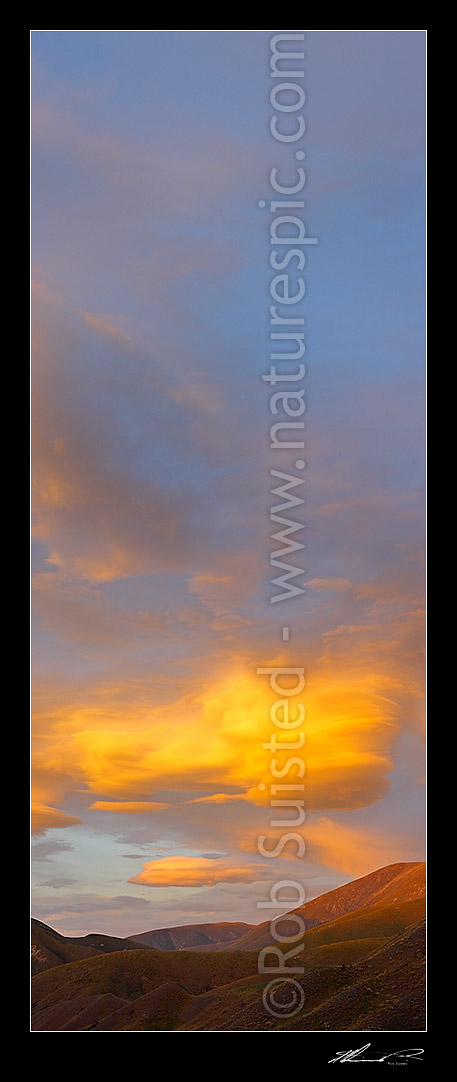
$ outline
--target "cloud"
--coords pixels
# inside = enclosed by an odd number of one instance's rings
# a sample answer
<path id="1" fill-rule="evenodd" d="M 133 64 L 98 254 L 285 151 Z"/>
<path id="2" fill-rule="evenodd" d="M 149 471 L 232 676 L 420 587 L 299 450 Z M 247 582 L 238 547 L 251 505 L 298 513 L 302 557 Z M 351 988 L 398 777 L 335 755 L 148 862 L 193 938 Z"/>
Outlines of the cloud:
<path id="1" fill-rule="evenodd" d="M 133 649 L 138 642 L 145 641 L 150 642 L 151 638 L 169 634 L 173 622 L 165 612 L 153 612 L 145 610 L 130 611 L 115 603 L 98 588 L 75 582 L 69 582 L 56 572 L 49 571 L 35 574 L 33 578 L 34 610 L 42 626 L 59 640 L 84 650 L 87 655 L 92 649 L 109 651 L 119 647 Z"/>
<path id="2" fill-rule="evenodd" d="M 207 796 L 196 798 L 187 802 L 193 804 L 225 804 L 234 801 L 242 801 L 246 799 L 245 794 L 241 793 L 234 794 L 220 793 L 215 793 Z"/>
<path id="3" fill-rule="evenodd" d="M 177 857 L 168 857 L 145 863 L 143 872 L 132 878 L 128 882 L 155 887 L 209 887 L 224 883 L 252 883 L 265 878 L 266 869 L 264 865 L 233 865 L 215 858 L 212 854 L 210 859 L 181 856 Z"/>
<path id="4" fill-rule="evenodd" d="M 34 537 L 49 548 L 49 561 L 70 577 L 99 584 L 134 574 L 186 570 L 197 561 L 197 533 L 201 535 L 201 516 L 206 517 L 198 487 L 188 476 L 184 485 L 169 485 L 166 457 L 175 462 L 183 451 L 180 439 L 190 440 L 188 413 L 172 399 L 173 380 L 137 346 L 111 339 L 109 347 L 92 350 L 89 344 L 94 331 L 79 314 L 57 299 L 38 294 L 33 309 L 34 395 Z M 147 468 L 150 453 L 146 451 L 151 423 L 154 427 L 157 463 L 154 469 Z M 151 405 L 145 409 L 145 382 Z"/>
<path id="5" fill-rule="evenodd" d="M 41 914 L 43 910 L 48 914 L 48 920 L 59 920 L 67 914 L 73 913 L 87 915 L 100 913 L 137 911 L 150 911 L 150 905 L 146 899 L 132 895 L 119 895 L 115 896 L 103 895 L 98 895 L 94 893 L 85 893 L 78 895 L 69 895 L 58 900 L 59 912 L 49 912 L 49 903 L 39 901 L 35 908 L 35 913 Z"/>
<path id="6" fill-rule="evenodd" d="M 71 885 L 77 882 L 77 880 L 73 878 L 64 876 L 49 880 L 40 882 L 36 886 L 43 888 L 49 887 L 53 889 L 62 889 Z"/>
<path id="7" fill-rule="evenodd" d="M 69 814 L 59 809 L 32 802 L 31 808 L 32 824 L 32 834 L 37 835 L 44 834 L 48 829 L 63 828 L 80 824 L 83 821 L 78 817 Z"/>
<path id="8" fill-rule="evenodd" d="M 138 862 L 143 862 L 144 860 L 145 854 L 144 852 L 139 854 L 137 853 L 130 853 L 122 854 L 123 859 L 127 859 L 134 860 Z"/>
<path id="9" fill-rule="evenodd" d="M 270 811 L 270 756 L 261 745 L 270 738 L 270 696 L 255 667 L 275 660 L 278 627 L 268 603 L 268 497 L 265 399 L 261 399 L 253 311 L 264 311 L 258 284 L 258 186 L 269 165 L 263 149 L 228 109 L 211 124 L 220 97 L 208 98 L 204 49 L 196 85 L 205 88 L 204 124 L 192 92 L 182 111 L 159 120 L 160 99 L 143 68 L 135 89 L 148 100 L 139 123 L 126 125 L 133 92 L 127 63 L 119 84 L 94 93 L 89 69 L 83 90 L 50 83 L 34 105 L 34 187 L 38 205 L 34 242 L 38 279 L 33 293 L 34 544 L 39 570 L 33 582 L 38 626 L 35 638 L 34 778 L 40 823 L 59 827 L 86 820 L 92 831 L 88 855 L 105 874 L 107 840 L 133 845 L 131 857 L 152 863 L 151 834 L 196 853 L 201 864 L 223 849 L 227 868 L 238 868 Z M 321 343 L 319 366 L 311 373 L 307 449 L 306 562 L 310 576 L 303 602 L 294 607 L 291 643 L 283 662 L 306 664 L 304 777 L 309 851 L 350 875 L 367 860 L 389 860 L 387 838 L 336 821 L 384 801 L 403 754 L 400 734 L 422 732 L 422 468 L 413 464 L 422 443 L 416 286 L 418 262 L 410 183 L 421 141 L 413 108 L 419 81 L 406 79 L 401 57 L 415 49 L 394 33 L 370 50 L 370 35 L 343 39 L 337 33 L 314 37 L 321 116 L 316 130 L 323 176 L 310 179 L 327 244 L 324 273 L 314 264 L 314 331 Z M 252 93 L 252 53 L 237 36 L 215 37 L 210 52 L 220 56 L 217 89 L 234 63 Z M 209 907 L 237 906 L 250 887 L 245 883 L 203 889 L 193 911 L 204 920 Z M 90 922 L 106 903 L 89 896 L 73 900 Z M 326 75 L 336 65 L 343 96 L 335 97 Z M 74 853 L 79 883 L 87 875 L 82 852 Z M 129 83 L 129 106 L 117 108 L 124 79 Z M 51 859 L 58 849 L 38 849 L 37 859 Z M 391 78 L 385 95 L 385 56 L 389 54 Z M 172 95 L 176 108 L 183 87 L 178 81 Z M 126 878 L 118 858 L 115 875 Z M 372 275 L 375 246 L 378 274 Z"/>
<path id="10" fill-rule="evenodd" d="M 109 316 L 103 315 L 99 315 L 83 310 L 80 314 L 86 324 L 100 334 L 108 336 L 122 343 L 130 344 L 133 340 L 124 332 L 122 324 L 126 322 L 121 317 L 114 315 Z"/>
<path id="11" fill-rule="evenodd" d="M 328 592 L 332 592 L 339 591 L 343 592 L 347 591 L 351 593 L 355 592 L 355 585 L 349 579 L 341 578 L 315 578 L 307 581 L 307 589 L 312 590 Z"/>
<path id="12" fill-rule="evenodd" d="M 411 850 L 407 840 L 403 840 L 400 832 L 393 837 L 391 832 L 383 836 L 377 831 L 364 828 L 355 828 L 335 821 L 327 817 L 323 817 L 315 822 L 308 823 L 303 831 L 307 847 L 307 855 L 311 860 L 333 868 L 352 878 L 360 877 L 389 864 L 411 860 Z"/>
<path id="13" fill-rule="evenodd" d="M 90 807 L 91 809 L 132 815 L 151 814 L 155 812 L 163 810 L 171 806 L 165 803 L 146 801 L 125 801 L 121 802 L 107 801 L 95 801 Z"/>
<path id="14" fill-rule="evenodd" d="M 33 148 L 36 173 L 35 191 L 39 192 L 42 214 L 61 224 L 60 244 L 52 262 L 70 250 L 73 265 L 89 272 L 94 266 L 103 269 L 104 277 L 110 277 L 112 266 L 127 290 L 140 274 L 152 294 L 147 272 L 151 268 L 160 281 L 160 268 L 163 263 L 165 279 L 169 277 L 170 253 L 180 255 L 176 274 L 189 274 L 194 268 L 208 265 L 213 275 L 220 274 L 226 263 L 228 246 L 232 265 L 236 255 L 236 245 L 223 245 L 222 253 L 210 231 L 207 245 L 200 246 L 193 230 L 188 237 L 189 223 L 205 223 L 210 210 L 219 214 L 222 201 L 227 212 L 242 192 L 244 199 L 254 183 L 259 183 L 259 154 L 265 159 L 263 139 L 239 142 L 217 125 L 210 131 L 205 123 L 198 125 L 193 114 L 191 129 L 183 121 L 172 137 L 167 127 L 157 136 L 142 142 L 130 134 L 98 128 L 87 115 L 82 125 L 73 108 L 63 108 L 56 94 L 52 100 L 48 93 L 46 99 L 34 101 Z M 141 242 L 152 227 L 154 239 L 149 260 Z M 179 246 L 175 241 L 177 220 L 181 239 Z M 153 257 L 157 248 L 157 263 Z"/>
<path id="15" fill-rule="evenodd" d="M 73 846 L 68 842 L 49 840 L 42 842 L 36 842 L 32 845 L 31 856 L 32 861 L 41 862 L 53 862 L 53 856 L 56 856 L 63 852 L 69 852 L 73 851 Z"/>
<path id="16" fill-rule="evenodd" d="M 244 798 L 259 804 L 268 804 L 270 754 L 263 747 L 272 732 L 269 710 L 276 696 L 269 689 L 267 680 L 236 667 L 233 675 L 173 702 L 155 706 L 140 687 L 137 701 L 132 700 L 130 688 L 102 686 L 97 695 L 91 694 L 87 703 L 65 703 L 59 708 L 38 761 L 42 770 L 48 764 L 52 771 L 80 779 L 91 792 L 110 801 L 143 802 L 145 793 L 199 791 L 197 801 L 209 797 L 209 804 L 232 803 Z M 306 799 L 308 808 L 358 808 L 377 802 L 387 790 L 392 764 L 389 753 L 397 732 L 398 707 L 392 675 L 357 662 L 348 674 L 346 656 L 333 660 L 332 671 L 327 662 L 321 664 L 321 675 L 315 672 L 306 697 Z M 224 795 L 224 785 L 237 789 L 239 794 Z M 278 764 L 285 763 L 288 751 L 278 752 Z M 257 788 L 261 782 L 266 787 L 263 793 Z"/>

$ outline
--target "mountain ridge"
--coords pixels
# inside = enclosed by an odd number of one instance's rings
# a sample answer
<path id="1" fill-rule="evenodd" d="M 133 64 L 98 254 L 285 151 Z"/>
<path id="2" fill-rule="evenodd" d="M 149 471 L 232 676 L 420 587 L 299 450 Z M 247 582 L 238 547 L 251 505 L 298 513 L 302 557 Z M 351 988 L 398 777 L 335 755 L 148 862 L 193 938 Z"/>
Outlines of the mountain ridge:
<path id="1" fill-rule="evenodd" d="M 323 894 L 295 909 L 288 912 L 301 915 L 305 922 L 306 931 L 342 916 L 373 906 L 414 901 L 425 897 L 426 885 L 425 862 L 405 862 L 386 866 Z M 226 947 L 227 950 L 248 950 L 259 949 L 272 942 L 269 920 L 258 925 L 235 943 Z M 281 935 L 296 934 L 297 929 L 296 922 L 292 920 L 288 926 L 286 919 L 287 911 L 281 923 Z"/>
<path id="2" fill-rule="evenodd" d="M 244 922 L 203 923 L 157 929 L 129 936 L 129 940 L 148 946 L 163 950 L 201 949 L 206 945 L 224 945 L 240 938 L 256 926 Z"/>
<path id="3" fill-rule="evenodd" d="M 200 1030 L 317 1029 L 422 1028 L 424 1012 L 424 921 L 420 915 L 424 900 L 368 908 L 335 919 L 305 933 L 303 952 L 293 961 L 304 964 L 304 974 L 297 978 L 304 991 L 304 1006 L 297 1019 L 274 1019 L 266 1012 L 261 998 L 269 977 L 258 973 L 258 951 L 221 952 L 217 954 L 142 949 L 101 954 L 42 972 L 32 979 L 32 1029 L 45 1031 Z"/>
<path id="4" fill-rule="evenodd" d="M 31 926 L 31 958 L 32 976 L 52 968 L 87 958 L 95 957 L 101 954 L 121 951 L 138 949 L 138 944 L 126 938 L 107 936 L 96 933 L 90 933 L 83 937 L 66 937 L 37 919 L 32 917 Z"/>

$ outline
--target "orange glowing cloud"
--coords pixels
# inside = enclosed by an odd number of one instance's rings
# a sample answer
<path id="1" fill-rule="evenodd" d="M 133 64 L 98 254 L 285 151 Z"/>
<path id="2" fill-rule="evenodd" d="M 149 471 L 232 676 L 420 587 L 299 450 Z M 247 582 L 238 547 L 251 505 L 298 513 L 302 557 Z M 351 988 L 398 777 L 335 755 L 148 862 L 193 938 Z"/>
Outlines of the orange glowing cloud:
<path id="1" fill-rule="evenodd" d="M 208 887 L 223 883 L 252 883 L 265 878 L 265 867 L 261 865 L 232 865 L 217 859 L 177 856 L 164 858 L 154 861 L 145 863 L 143 872 L 132 878 L 128 882 L 155 887 Z"/>
<path id="2" fill-rule="evenodd" d="M 133 815 L 138 814 L 147 814 L 156 812 L 171 807 L 166 803 L 143 801 L 125 801 L 121 802 L 107 801 L 96 801 L 89 807 L 92 809 Z"/>
<path id="3" fill-rule="evenodd" d="M 196 798 L 186 803 L 195 804 L 225 804 L 234 801 L 246 800 L 247 798 L 244 793 L 231 794 L 223 793 L 216 793 L 204 797 Z"/>
<path id="4" fill-rule="evenodd" d="M 303 830 L 308 858 L 316 862 L 325 864 L 334 868 L 353 878 L 360 877 L 375 869 L 391 863 L 407 861 L 411 860 L 411 851 L 407 844 L 402 845 L 401 836 L 382 836 L 379 832 L 353 828 L 336 822 L 325 816 L 314 823 L 308 823 Z"/>
<path id="5" fill-rule="evenodd" d="M 79 824 L 83 821 L 80 818 L 69 814 L 59 809 L 35 802 L 32 802 L 31 809 L 31 818 L 32 834 L 42 834 L 47 830 L 53 828 L 63 828 Z"/>
<path id="6" fill-rule="evenodd" d="M 400 834 L 393 838 L 391 832 L 384 835 L 378 830 L 350 826 L 325 816 L 318 818 L 312 815 L 307 817 L 299 832 L 304 842 L 304 853 L 299 857 L 300 862 L 304 856 L 309 864 L 320 864 L 332 868 L 351 878 L 360 877 L 379 867 L 396 862 L 403 862 L 411 860 L 411 851 L 407 841 L 403 842 Z M 297 861 L 297 844 L 291 840 L 279 847 L 278 843 L 285 833 L 282 827 L 269 828 L 266 843 L 267 851 L 277 850 L 275 855 L 282 860 Z M 258 853 L 258 838 L 254 836 L 246 839 L 238 839 L 238 849 L 249 854 Z"/>

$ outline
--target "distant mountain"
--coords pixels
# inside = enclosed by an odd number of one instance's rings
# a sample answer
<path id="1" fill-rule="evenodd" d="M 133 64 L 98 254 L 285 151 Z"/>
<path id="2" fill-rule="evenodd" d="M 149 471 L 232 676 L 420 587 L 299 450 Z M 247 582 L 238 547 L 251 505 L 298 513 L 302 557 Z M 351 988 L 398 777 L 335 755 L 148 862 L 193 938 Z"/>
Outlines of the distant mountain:
<path id="1" fill-rule="evenodd" d="M 235 923 L 225 922 L 191 925 L 153 930 L 135 935 L 129 938 L 135 942 L 162 950 L 180 950 L 192 948 L 199 950 L 208 945 L 216 945 L 224 950 L 225 945 L 239 939 L 256 926 L 241 922 Z"/>
<path id="2" fill-rule="evenodd" d="M 130 940 L 91 933 L 84 937 L 65 937 L 44 923 L 32 918 L 31 952 L 32 970 L 33 975 L 52 968 L 76 961 L 102 954 L 126 950 L 138 950 L 138 944 Z"/>
<path id="3" fill-rule="evenodd" d="M 298 1016 L 288 1021 L 272 1018 L 265 1010 L 261 997 L 268 979 L 258 973 L 257 951 L 207 952 L 139 950 L 101 955 L 40 972 L 32 981 L 32 1029 L 51 1031 L 197 1030 L 340 1029 L 424 1029 L 424 921 L 419 918 L 424 908 L 424 899 L 390 905 L 377 905 L 347 914 L 308 931 L 304 937 L 304 950 L 296 960 L 305 964 L 305 974 L 298 979 L 304 990 L 304 1007 Z"/>
<path id="4" fill-rule="evenodd" d="M 426 863 L 400 863 L 387 866 L 311 900 L 293 911 L 302 915 L 307 930 L 349 913 L 374 906 L 414 901 L 425 898 L 426 885 L 425 876 Z M 258 925 L 235 943 L 221 949 L 227 950 L 248 950 L 259 949 L 272 942 L 269 921 Z M 296 934 L 297 927 L 295 922 L 281 921 L 280 931 L 282 935 Z"/>
<path id="5" fill-rule="evenodd" d="M 207 951 L 213 953 L 222 951 L 257 950 L 271 942 L 270 922 L 254 925 L 241 922 L 226 922 L 199 924 L 150 930 L 125 939 L 92 933 L 84 937 L 65 937 L 42 922 L 32 919 L 32 974 L 71 962 L 114 951 L 138 949 L 138 945 L 165 951 Z M 425 863 L 401 863 L 387 866 L 308 902 L 298 910 L 304 917 L 307 930 L 349 913 L 376 905 L 393 904 L 412 901 L 425 897 Z M 284 920 L 281 924 L 281 934 L 288 934 L 288 925 Z M 295 934 L 297 925 L 290 923 L 290 933 Z"/>

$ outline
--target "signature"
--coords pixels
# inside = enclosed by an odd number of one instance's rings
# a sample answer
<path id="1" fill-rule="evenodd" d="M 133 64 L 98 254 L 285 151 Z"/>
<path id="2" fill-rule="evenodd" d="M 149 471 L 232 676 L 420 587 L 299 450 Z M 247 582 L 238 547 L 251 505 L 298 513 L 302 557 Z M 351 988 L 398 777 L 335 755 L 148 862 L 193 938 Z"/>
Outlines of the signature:
<path id="1" fill-rule="evenodd" d="M 422 1054 L 425 1049 L 417 1048 L 405 1049 L 395 1052 L 377 1055 L 375 1053 L 374 1058 L 361 1055 L 370 1048 L 372 1044 L 368 1043 L 360 1048 L 337 1053 L 336 1057 L 327 1062 L 332 1063 L 357 1062 L 385 1062 L 389 1060 L 406 1061 L 411 1060 L 422 1061 Z"/>

